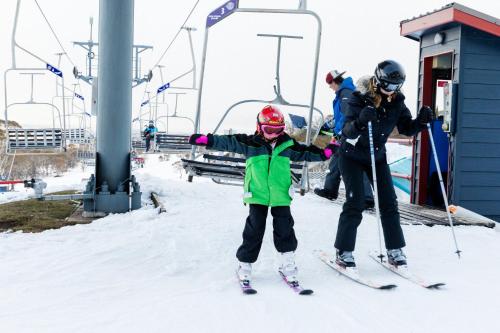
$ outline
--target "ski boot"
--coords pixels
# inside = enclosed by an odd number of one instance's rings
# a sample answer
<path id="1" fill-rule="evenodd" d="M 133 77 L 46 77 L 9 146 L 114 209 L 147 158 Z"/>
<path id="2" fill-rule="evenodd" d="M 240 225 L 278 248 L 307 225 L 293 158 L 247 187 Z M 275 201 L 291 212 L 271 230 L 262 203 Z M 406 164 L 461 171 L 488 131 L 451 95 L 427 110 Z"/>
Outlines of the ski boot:
<path id="1" fill-rule="evenodd" d="M 240 281 L 250 281 L 251 279 L 251 274 L 252 268 L 250 263 L 240 262 L 237 270 L 237 274 Z"/>
<path id="2" fill-rule="evenodd" d="M 295 261 L 294 251 L 292 251 L 288 252 L 280 253 L 280 266 L 278 270 L 282 274 L 284 279 L 289 283 L 297 281 L 297 277 L 298 271 Z"/>
<path id="3" fill-rule="evenodd" d="M 396 267 L 401 266 L 406 266 L 407 264 L 407 260 L 406 256 L 403 252 L 402 249 L 390 249 L 392 250 L 387 250 L 388 262 L 391 266 L 392 265 Z"/>
<path id="4" fill-rule="evenodd" d="M 327 199 L 333 201 L 337 199 L 338 195 L 338 193 L 335 193 L 323 188 L 324 189 L 316 188 L 315 187 L 314 192 L 315 194 L 319 196 Z"/>
<path id="5" fill-rule="evenodd" d="M 352 251 L 343 251 L 337 250 L 336 255 L 336 264 L 344 268 L 355 268 L 356 266 Z"/>

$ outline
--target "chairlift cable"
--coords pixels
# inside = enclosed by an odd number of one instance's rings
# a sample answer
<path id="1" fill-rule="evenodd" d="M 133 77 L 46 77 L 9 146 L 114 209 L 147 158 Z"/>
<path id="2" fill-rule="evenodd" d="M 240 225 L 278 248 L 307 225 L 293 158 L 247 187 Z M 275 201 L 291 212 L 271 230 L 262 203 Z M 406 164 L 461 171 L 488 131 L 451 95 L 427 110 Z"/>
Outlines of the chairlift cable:
<path id="1" fill-rule="evenodd" d="M 160 63 L 165 55 L 176 39 L 182 30 L 182 27 L 184 27 L 189 19 L 196 8 L 200 0 L 197 0 L 193 7 L 189 13 L 181 26 L 165 50 L 162 54 L 159 59 L 153 67 L 152 69 L 157 68 Z"/>
<path id="2" fill-rule="evenodd" d="M 48 26 L 58 43 L 64 53 L 65 56 L 73 66 L 77 66 L 75 64 L 69 56 L 67 52 L 63 46 L 60 40 L 52 26 L 48 20 L 42 9 L 37 0 L 34 0 L 35 3 L 40 11 Z"/>

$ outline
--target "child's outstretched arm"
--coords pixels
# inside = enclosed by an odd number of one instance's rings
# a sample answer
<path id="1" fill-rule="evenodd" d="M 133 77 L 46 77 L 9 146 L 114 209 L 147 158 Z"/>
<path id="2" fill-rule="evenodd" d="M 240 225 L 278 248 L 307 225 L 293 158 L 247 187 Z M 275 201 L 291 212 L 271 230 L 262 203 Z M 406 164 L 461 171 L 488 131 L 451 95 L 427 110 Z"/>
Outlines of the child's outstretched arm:
<path id="1" fill-rule="evenodd" d="M 338 143 L 333 141 L 327 145 L 326 149 L 322 149 L 312 144 L 308 146 L 299 143 L 294 140 L 294 145 L 288 148 L 284 153 L 293 161 L 303 161 L 318 162 L 327 160 L 337 151 L 338 147 Z"/>
<path id="2" fill-rule="evenodd" d="M 189 141 L 190 144 L 195 145 L 205 146 L 211 150 L 224 151 L 236 153 L 246 155 L 248 150 L 248 146 L 249 136 L 245 134 L 225 135 L 216 135 L 210 134 L 206 135 L 200 134 L 194 134 L 190 136 Z"/>

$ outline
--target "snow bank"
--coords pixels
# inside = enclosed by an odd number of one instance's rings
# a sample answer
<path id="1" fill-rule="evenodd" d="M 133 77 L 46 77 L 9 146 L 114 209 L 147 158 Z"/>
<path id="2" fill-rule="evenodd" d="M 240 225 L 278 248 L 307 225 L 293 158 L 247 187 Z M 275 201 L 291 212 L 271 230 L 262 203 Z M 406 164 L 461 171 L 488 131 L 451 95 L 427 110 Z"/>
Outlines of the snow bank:
<path id="1" fill-rule="evenodd" d="M 148 156 L 146 167 L 136 172 L 144 192 L 158 191 L 168 212 L 159 216 L 151 204 L 131 213 L 111 215 L 88 225 L 78 225 L 36 234 L 0 233 L 0 332 L 327 332 L 493 332 L 498 329 L 500 261 L 500 233 L 486 228 L 459 227 L 456 231 L 464 256 L 459 261 L 454 253 L 450 230 L 446 227 L 404 226 L 409 262 L 415 272 L 432 280 L 447 282 L 447 287 L 440 291 L 427 290 L 406 281 L 385 270 L 366 255 L 378 245 L 376 225 L 373 217 L 367 215 L 359 229 L 356 256 L 361 273 L 375 280 L 398 284 L 395 291 L 377 291 L 354 283 L 339 275 L 313 256 L 312 251 L 319 248 L 332 251 L 340 206 L 310 194 L 295 198 L 292 206 L 299 243 L 297 254 L 301 281 L 316 291 L 312 297 L 296 296 L 284 285 L 276 271 L 277 265 L 271 230 L 267 230 L 261 254 L 254 268 L 254 285 L 259 293 L 254 296 L 243 296 L 235 279 L 235 252 L 240 242 L 247 209 L 241 202 L 241 188 L 220 185 L 196 177 L 193 183 L 188 183 L 173 162 L 158 162 L 155 156 Z M 61 179 L 61 183 L 76 182 L 80 176 L 71 174 Z"/>

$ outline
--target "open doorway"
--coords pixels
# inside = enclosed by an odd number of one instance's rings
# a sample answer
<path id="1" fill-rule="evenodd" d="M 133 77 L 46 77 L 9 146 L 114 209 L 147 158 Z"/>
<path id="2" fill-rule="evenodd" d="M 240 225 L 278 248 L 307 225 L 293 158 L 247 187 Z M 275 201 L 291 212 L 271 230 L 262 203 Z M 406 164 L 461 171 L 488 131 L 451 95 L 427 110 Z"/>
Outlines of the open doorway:
<path id="1" fill-rule="evenodd" d="M 450 142 L 448 134 L 450 128 L 451 102 L 451 90 L 453 75 L 453 64 L 454 60 L 453 53 L 451 52 L 428 57 L 424 59 L 423 98 L 423 103 L 430 106 L 435 110 L 437 119 L 432 125 L 432 131 L 442 175 L 445 187 L 448 192 L 448 181 Z M 427 166 L 425 181 L 425 187 L 421 189 L 421 203 L 436 207 L 444 207 L 443 197 L 442 197 L 436 165 L 429 145 L 427 145 L 426 152 L 427 157 L 425 162 Z"/>

